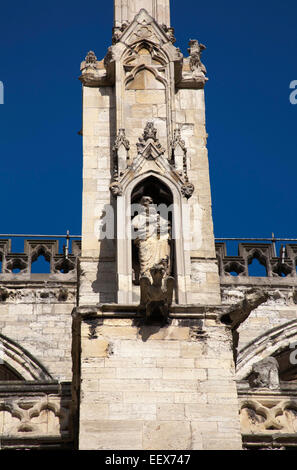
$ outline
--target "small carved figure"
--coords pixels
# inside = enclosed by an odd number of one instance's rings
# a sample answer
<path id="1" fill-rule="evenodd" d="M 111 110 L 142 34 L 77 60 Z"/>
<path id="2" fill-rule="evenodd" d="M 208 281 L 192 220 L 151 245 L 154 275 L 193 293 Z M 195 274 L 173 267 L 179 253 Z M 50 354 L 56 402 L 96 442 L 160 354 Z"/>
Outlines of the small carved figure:
<path id="1" fill-rule="evenodd" d="M 199 41 L 195 40 L 190 40 L 189 45 L 189 49 L 188 49 L 190 56 L 190 66 L 194 77 L 195 76 L 200 76 L 201 74 L 205 75 L 206 73 L 206 69 L 204 65 L 203 65 L 201 61 L 201 57 L 202 53 L 206 48 L 207 47 L 199 43 Z"/>
<path id="2" fill-rule="evenodd" d="M 170 262 L 171 258 L 170 241 L 170 230 L 169 221 L 161 216 L 157 211 L 155 206 L 154 206 L 152 198 L 148 196 L 143 196 L 140 203 L 141 204 L 139 213 L 132 219 L 132 227 L 134 231 L 135 237 L 134 243 L 138 250 L 138 254 L 140 267 L 140 277 L 145 276 L 150 277 L 150 271 L 153 266 L 158 265 L 166 259 L 166 270 L 168 275 L 170 272 Z"/>
<path id="3" fill-rule="evenodd" d="M 144 276 L 140 279 L 141 299 L 140 308 L 146 308 L 146 320 L 149 320 L 154 312 L 162 316 L 164 324 L 167 321 L 169 313 L 169 308 L 172 304 L 173 292 L 175 281 L 173 277 L 166 277 L 163 283 L 164 276 L 166 272 L 166 260 L 163 260 L 160 264 L 153 266 L 150 271 L 153 281 L 151 282 L 150 278 Z"/>
<path id="4" fill-rule="evenodd" d="M 109 188 L 111 192 L 114 197 L 122 196 L 123 190 L 121 184 L 116 181 L 115 181 L 111 183 Z"/>
<path id="5" fill-rule="evenodd" d="M 187 183 L 183 185 L 181 189 L 183 196 L 187 198 L 188 199 L 190 199 L 193 194 L 193 193 L 195 189 L 194 185 L 188 182 Z"/>
<path id="6" fill-rule="evenodd" d="M 268 357 L 257 363 L 253 365 L 251 377 L 250 375 L 250 386 L 257 388 L 268 388 L 274 390 L 279 388 L 279 365 L 277 360 L 272 357 Z"/>
<path id="7" fill-rule="evenodd" d="M 129 23 L 124 21 L 120 27 L 114 27 L 113 30 L 112 40 L 112 44 L 116 44 L 121 38 L 123 34 L 129 25 Z"/>
<path id="8" fill-rule="evenodd" d="M 169 27 L 165 24 L 161 24 L 163 25 L 161 26 L 164 32 L 167 34 L 169 41 L 175 44 L 176 40 L 174 33 L 174 28 Z"/>

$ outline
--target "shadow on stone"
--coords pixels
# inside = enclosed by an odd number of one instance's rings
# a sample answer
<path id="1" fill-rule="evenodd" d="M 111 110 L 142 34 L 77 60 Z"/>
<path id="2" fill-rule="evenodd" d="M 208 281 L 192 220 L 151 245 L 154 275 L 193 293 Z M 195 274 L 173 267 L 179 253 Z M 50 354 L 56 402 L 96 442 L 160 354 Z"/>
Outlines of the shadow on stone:
<path id="1" fill-rule="evenodd" d="M 136 326 L 138 328 L 138 332 L 143 342 L 145 342 L 153 335 L 157 333 L 161 330 L 167 328 L 171 325 L 171 320 L 168 319 L 168 320 L 164 322 L 164 318 L 163 317 L 156 314 L 149 320 L 144 319 L 146 318 L 136 319 L 133 322 L 133 326 Z"/>

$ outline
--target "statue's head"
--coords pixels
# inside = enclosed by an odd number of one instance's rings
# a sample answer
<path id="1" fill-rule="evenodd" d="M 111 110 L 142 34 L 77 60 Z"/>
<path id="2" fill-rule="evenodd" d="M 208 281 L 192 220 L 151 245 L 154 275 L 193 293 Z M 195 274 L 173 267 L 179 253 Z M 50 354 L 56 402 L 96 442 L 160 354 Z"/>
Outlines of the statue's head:
<path id="1" fill-rule="evenodd" d="M 144 206 L 144 207 L 148 207 L 153 204 L 153 201 L 151 197 L 147 196 L 143 196 L 141 199 L 140 204 Z"/>

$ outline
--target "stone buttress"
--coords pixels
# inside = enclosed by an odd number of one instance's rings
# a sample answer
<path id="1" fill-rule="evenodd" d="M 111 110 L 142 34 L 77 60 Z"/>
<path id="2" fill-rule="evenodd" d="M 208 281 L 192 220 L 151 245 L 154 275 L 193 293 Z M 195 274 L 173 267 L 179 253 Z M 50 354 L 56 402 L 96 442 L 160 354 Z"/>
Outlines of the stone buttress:
<path id="1" fill-rule="evenodd" d="M 175 44 L 174 31 L 170 24 L 169 0 L 115 0 L 115 16 L 112 43 L 103 61 L 98 61 L 94 52 L 89 52 L 81 67 L 81 80 L 83 87 L 83 195 L 82 250 L 80 261 L 79 304 L 73 315 L 74 394 L 79 411 L 79 449 L 241 449 L 236 386 L 234 376 L 232 330 L 219 321 L 221 310 L 220 286 L 213 231 L 208 159 L 206 144 L 204 86 L 207 80 L 201 56 L 205 47 L 196 40 L 189 42 L 189 56 L 185 58 Z M 172 207 L 170 222 L 171 230 L 171 274 L 173 292 L 164 312 L 168 317 L 165 326 L 157 321 L 146 322 L 142 302 L 152 294 L 149 279 L 144 289 L 131 236 L 131 206 L 143 200 L 148 195 L 154 203 Z"/>

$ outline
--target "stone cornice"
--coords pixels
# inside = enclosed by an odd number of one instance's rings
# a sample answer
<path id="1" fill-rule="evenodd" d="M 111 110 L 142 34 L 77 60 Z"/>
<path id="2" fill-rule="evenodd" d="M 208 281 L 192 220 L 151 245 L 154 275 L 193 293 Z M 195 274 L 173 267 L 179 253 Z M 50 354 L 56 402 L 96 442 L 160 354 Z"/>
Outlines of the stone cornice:
<path id="1" fill-rule="evenodd" d="M 86 306 L 77 307 L 73 310 L 72 314 L 74 318 L 84 320 L 90 318 L 124 318 L 131 319 L 144 317 L 144 313 L 140 311 L 138 305 L 129 305 L 107 304 L 106 305 Z M 172 305 L 170 308 L 169 318 L 174 319 L 205 319 L 218 320 L 221 315 L 226 314 L 229 310 L 231 306 L 208 306 L 186 305 Z"/>

